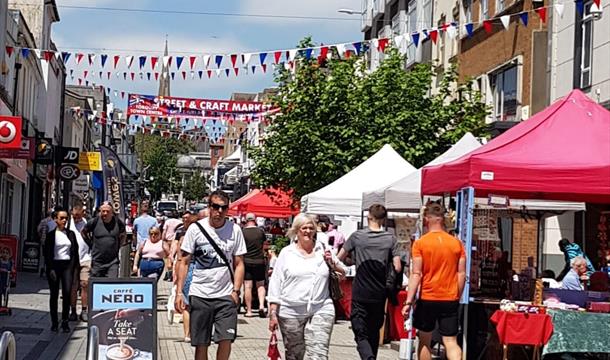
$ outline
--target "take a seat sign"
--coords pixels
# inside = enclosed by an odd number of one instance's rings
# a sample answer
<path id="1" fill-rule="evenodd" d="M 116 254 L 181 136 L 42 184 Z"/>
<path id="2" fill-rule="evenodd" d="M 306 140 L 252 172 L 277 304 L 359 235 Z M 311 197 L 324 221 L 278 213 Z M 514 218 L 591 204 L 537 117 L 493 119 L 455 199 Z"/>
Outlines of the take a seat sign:
<path id="1" fill-rule="evenodd" d="M 5 149 L 21 149 L 21 141 L 22 117 L 0 116 L 0 148 Z"/>

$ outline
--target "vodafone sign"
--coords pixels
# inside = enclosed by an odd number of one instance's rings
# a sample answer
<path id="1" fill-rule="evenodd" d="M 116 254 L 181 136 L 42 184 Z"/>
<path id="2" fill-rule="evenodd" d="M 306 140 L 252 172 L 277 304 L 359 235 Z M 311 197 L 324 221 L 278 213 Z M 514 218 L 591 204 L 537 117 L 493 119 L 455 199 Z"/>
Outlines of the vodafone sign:
<path id="1" fill-rule="evenodd" d="M 21 149 L 21 135 L 22 121 L 21 117 L 0 116 L 0 149 Z"/>

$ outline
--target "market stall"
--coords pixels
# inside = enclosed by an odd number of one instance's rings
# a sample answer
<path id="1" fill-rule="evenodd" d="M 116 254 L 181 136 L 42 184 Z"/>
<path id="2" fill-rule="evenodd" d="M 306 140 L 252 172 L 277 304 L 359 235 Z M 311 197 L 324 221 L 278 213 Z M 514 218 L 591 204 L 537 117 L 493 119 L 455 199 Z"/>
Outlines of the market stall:
<path id="1" fill-rule="evenodd" d="M 290 194 L 278 189 L 271 188 L 269 189 L 255 189 L 229 205 L 229 215 L 234 216 L 244 215 L 247 213 L 254 213 L 257 217 L 278 218 L 287 218 L 295 215 L 300 212 L 299 206 L 295 203 Z"/>
<path id="2" fill-rule="evenodd" d="M 499 343 L 497 335 L 488 333 L 491 313 L 496 313 L 501 298 L 517 298 L 529 302 L 533 299 L 535 279 L 542 271 L 537 257 L 519 258 L 520 266 L 515 266 L 515 256 L 510 267 L 511 277 L 500 269 L 506 263 L 497 250 L 503 239 L 498 239 L 496 234 L 507 235 L 500 231 L 489 231 L 491 227 L 501 226 L 497 219 L 507 217 L 532 223 L 525 230 L 540 234 L 540 227 L 532 224 L 540 224 L 540 215 L 548 211 L 533 211 L 527 209 L 499 214 L 494 206 L 501 208 L 515 199 L 526 199 L 578 201 L 610 205 L 610 113 L 578 90 L 574 90 L 566 97 L 479 148 L 456 160 L 439 165 L 423 167 L 422 176 L 422 194 L 440 196 L 457 193 L 457 217 L 456 232 L 467 248 L 467 271 L 470 275 L 462 301 L 465 305 L 464 348 L 470 358 L 476 358 L 492 343 Z M 483 211 L 497 211 L 490 215 L 478 216 L 474 198 L 488 198 L 488 204 L 493 208 Z M 545 349 L 545 353 L 550 353 L 564 334 L 561 326 L 557 326 Z M 598 264 L 607 255 L 607 236 L 599 236 L 598 258 L 592 259 Z M 559 310 L 551 314 L 554 325 L 562 312 L 570 310 Z M 484 358 L 494 358 L 498 353 L 487 351 Z M 474 314 L 481 315 L 488 321 L 475 320 Z M 522 237 L 509 233 L 511 242 Z M 501 260 L 477 264 L 477 259 L 482 260 Z M 476 344 L 485 338 L 484 349 Z M 589 352 L 600 349 L 590 348 L 580 350 Z M 534 303 L 533 309 L 545 309 Z M 573 335 L 582 339 L 583 332 Z M 520 327 L 515 320 L 510 326 Z M 539 252 L 538 243 L 534 249 Z"/>

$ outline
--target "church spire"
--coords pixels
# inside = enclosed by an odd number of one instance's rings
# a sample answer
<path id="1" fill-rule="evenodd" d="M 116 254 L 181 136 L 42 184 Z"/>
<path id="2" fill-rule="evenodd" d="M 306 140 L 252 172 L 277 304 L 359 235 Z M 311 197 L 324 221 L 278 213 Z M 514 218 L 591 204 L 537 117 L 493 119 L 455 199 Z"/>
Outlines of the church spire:
<path id="1" fill-rule="evenodd" d="M 163 61 L 163 65 L 159 82 L 159 87 L 158 96 L 170 96 L 170 78 L 169 63 Z M 167 34 L 166 37 L 164 55 L 164 59 L 168 54 L 168 45 Z"/>

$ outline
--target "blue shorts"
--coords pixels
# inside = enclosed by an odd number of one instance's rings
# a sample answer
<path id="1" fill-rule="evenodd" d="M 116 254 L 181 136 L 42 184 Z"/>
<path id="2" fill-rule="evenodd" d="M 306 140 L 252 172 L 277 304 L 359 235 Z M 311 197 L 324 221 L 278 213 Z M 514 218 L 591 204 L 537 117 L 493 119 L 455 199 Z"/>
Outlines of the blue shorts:
<path id="1" fill-rule="evenodd" d="M 140 272 L 142 277 L 152 277 L 159 278 L 163 271 L 164 267 L 164 260 L 154 260 L 142 259 L 140 263 Z"/>

